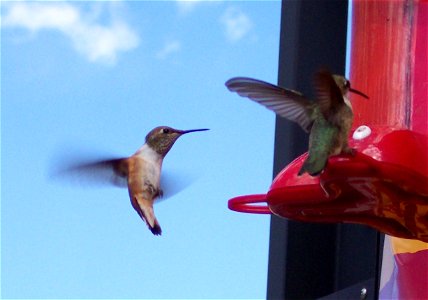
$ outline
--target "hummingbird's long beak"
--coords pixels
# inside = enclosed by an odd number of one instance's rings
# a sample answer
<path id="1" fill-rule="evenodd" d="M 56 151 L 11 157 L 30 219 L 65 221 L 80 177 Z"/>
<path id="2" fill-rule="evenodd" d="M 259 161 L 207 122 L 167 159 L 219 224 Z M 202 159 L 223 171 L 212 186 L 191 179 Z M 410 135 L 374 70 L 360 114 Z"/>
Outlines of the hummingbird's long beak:
<path id="1" fill-rule="evenodd" d="M 181 131 L 181 134 L 186 134 L 191 132 L 204 131 L 210 130 L 208 129 L 192 129 L 190 130 L 185 130 Z"/>
<path id="2" fill-rule="evenodd" d="M 363 93 L 357 90 L 350 88 L 349 87 L 349 91 L 353 93 L 357 94 L 367 99 L 369 99 L 369 97 Z"/>

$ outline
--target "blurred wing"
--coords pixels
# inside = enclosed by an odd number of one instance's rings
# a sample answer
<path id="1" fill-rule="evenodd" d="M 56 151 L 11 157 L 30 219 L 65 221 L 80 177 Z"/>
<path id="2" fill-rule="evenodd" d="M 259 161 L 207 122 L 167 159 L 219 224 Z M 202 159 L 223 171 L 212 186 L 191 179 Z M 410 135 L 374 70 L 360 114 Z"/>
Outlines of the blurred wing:
<path id="1" fill-rule="evenodd" d="M 238 93 L 240 96 L 247 97 L 252 100 L 261 104 L 281 116 L 297 123 L 307 132 L 310 130 L 313 122 L 312 115 L 313 107 L 313 103 L 306 98 L 301 93 L 291 90 L 282 88 L 278 86 L 262 81 L 245 77 L 236 77 L 227 81 L 225 84 L 230 91 Z"/>
<path id="2" fill-rule="evenodd" d="M 176 170 L 167 169 L 169 170 L 162 171 L 160 180 L 161 188 L 163 192 L 162 198 L 158 198 L 156 202 L 161 201 L 176 195 L 181 192 L 188 187 L 194 182 L 195 182 L 197 178 L 194 174 L 190 174 Z"/>
<path id="3" fill-rule="evenodd" d="M 327 71 L 323 70 L 316 73 L 315 78 L 315 86 L 317 93 L 317 101 L 319 105 L 321 113 L 324 115 L 325 119 L 329 121 L 334 124 L 335 122 L 334 117 L 340 106 L 345 105 L 342 93 L 339 87 L 335 81 L 331 73 Z"/>
<path id="4" fill-rule="evenodd" d="M 119 187 L 127 187 L 127 158 L 119 158 L 117 159 L 113 159 L 94 161 L 75 161 L 66 165 L 62 165 L 53 175 L 55 177 L 65 179 L 70 182 L 76 182 L 80 185 L 113 185 Z"/>

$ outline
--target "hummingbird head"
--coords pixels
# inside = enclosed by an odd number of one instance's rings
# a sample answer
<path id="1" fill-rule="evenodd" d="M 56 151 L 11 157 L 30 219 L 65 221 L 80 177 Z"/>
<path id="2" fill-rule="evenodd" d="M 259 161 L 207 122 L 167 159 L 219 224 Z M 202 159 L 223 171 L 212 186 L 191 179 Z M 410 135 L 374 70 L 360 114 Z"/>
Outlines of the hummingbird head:
<path id="1" fill-rule="evenodd" d="M 164 157 L 172 147 L 175 142 L 179 137 L 183 135 L 192 132 L 209 130 L 207 129 L 180 130 L 165 126 L 160 126 L 155 128 L 148 133 L 146 137 L 146 144 L 158 153 Z"/>
<path id="2" fill-rule="evenodd" d="M 363 93 L 355 89 L 351 88 L 351 86 L 350 81 L 343 76 L 334 74 L 335 75 L 332 75 L 337 85 L 340 89 L 342 93 L 342 95 L 345 95 L 349 92 L 348 91 L 359 95 L 367 99 L 369 99 L 369 97 Z"/>

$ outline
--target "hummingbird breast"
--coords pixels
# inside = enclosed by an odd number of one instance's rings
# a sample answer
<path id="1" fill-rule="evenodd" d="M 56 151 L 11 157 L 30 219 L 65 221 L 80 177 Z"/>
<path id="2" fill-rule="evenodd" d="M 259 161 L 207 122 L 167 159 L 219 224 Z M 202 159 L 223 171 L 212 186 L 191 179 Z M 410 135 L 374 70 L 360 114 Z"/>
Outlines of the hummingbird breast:
<path id="1" fill-rule="evenodd" d="M 128 186 L 129 194 L 132 206 L 147 225 L 153 234 L 160 235 L 162 231 L 160 226 L 154 214 L 153 207 L 154 200 L 161 195 L 160 182 L 160 175 L 161 171 L 162 157 L 148 146 L 143 146 L 139 151 L 128 159 Z"/>
<path id="2" fill-rule="evenodd" d="M 133 156 L 131 157 L 129 165 L 128 182 L 128 186 L 130 190 L 130 194 L 134 194 L 141 193 L 150 194 L 153 198 L 157 196 L 160 190 L 160 178 L 162 161 L 162 157 L 157 153 L 149 147 L 143 147 Z"/>
<path id="3" fill-rule="evenodd" d="M 128 185 L 130 189 L 133 193 L 144 192 L 149 191 L 154 196 L 156 194 L 156 190 L 159 190 L 160 184 L 160 165 L 157 165 L 152 162 L 145 160 L 141 158 L 136 158 L 130 166 L 129 170 L 128 181 Z"/>
<path id="4" fill-rule="evenodd" d="M 349 133 L 351 129 L 353 121 L 353 112 L 351 107 L 347 105 L 342 105 L 336 115 L 338 132 L 333 143 L 330 155 L 337 155 L 344 151 L 348 151 L 348 141 Z"/>
<path id="5" fill-rule="evenodd" d="M 349 149 L 348 144 L 348 136 L 352 125 L 353 115 L 352 110 L 348 105 L 343 105 L 333 117 L 333 120 L 326 120 L 321 112 L 317 109 L 315 112 L 316 117 L 310 132 L 308 157 L 304 163 L 299 173 L 300 174 L 307 172 L 311 175 L 317 175 L 323 170 L 330 156 L 339 154 L 343 151 L 347 151 Z"/>

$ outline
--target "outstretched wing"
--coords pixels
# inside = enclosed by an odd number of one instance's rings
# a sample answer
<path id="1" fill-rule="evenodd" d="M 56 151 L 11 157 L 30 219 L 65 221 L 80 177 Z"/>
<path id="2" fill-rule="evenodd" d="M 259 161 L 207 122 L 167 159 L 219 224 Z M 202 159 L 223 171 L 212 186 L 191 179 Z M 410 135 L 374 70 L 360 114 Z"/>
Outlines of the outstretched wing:
<path id="1" fill-rule="evenodd" d="M 161 201 L 172 197 L 184 190 L 196 181 L 198 176 L 185 170 L 172 169 L 167 167 L 162 171 L 160 179 L 160 183 L 163 193 L 162 197 L 157 199 L 157 201 Z"/>
<path id="2" fill-rule="evenodd" d="M 252 100 L 261 104 L 281 116 L 299 124 L 305 131 L 309 131 L 313 123 L 312 113 L 315 105 L 300 93 L 289 89 L 285 89 L 280 87 L 263 81 L 245 77 L 236 77 L 227 81 L 225 84 L 230 91 L 238 93 L 240 96 L 247 97 Z"/>
<path id="3" fill-rule="evenodd" d="M 323 114 L 324 118 L 333 124 L 338 125 L 339 120 L 337 120 L 337 113 L 340 108 L 345 105 L 343 96 L 340 88 L 335 81 L 333 76 L 330 72 L 325 70 L 321 70 L 315 74 L 314 82 L 317 93 L 317 101 L 319 105 L 321 113 Z"/>
<path id="4" fill-rule="evenodd" d="M 65 179 L 69 181 L 76 181 L 82 185 L 90 184 L 93 185 L 114 185 L 120 187 L 127 187 L 127 174 L 128 176 L 127 158 L 118 158 L 116 159 L 112 159 L 93 161 L 74 161 L 65 165 L 61 165 L 54 173 L 53 176 L 58 178 Z"/>

